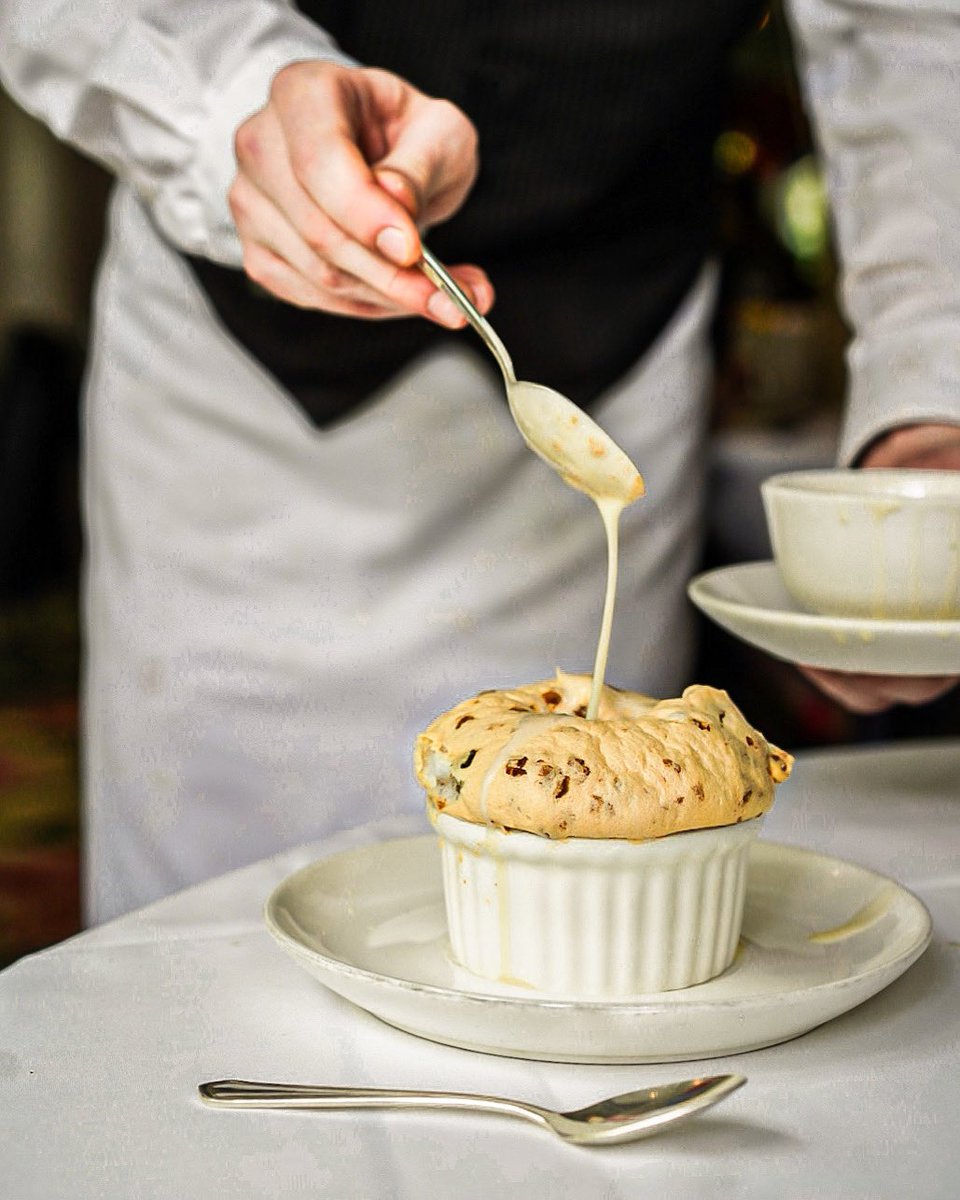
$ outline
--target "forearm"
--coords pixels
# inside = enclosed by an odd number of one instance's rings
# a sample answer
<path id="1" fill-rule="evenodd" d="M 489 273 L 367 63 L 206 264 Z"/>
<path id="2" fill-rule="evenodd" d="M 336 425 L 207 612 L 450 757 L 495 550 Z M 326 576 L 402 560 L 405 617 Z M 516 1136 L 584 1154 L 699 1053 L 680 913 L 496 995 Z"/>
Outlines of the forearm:
<path id="1" fill-rule="evenodd" d="M 65 140 L 100 161 L 135 188 L 166 235 L 182 249 L 239 265 L 241 252 L 227 202 L 227 192 L 235 171 L 232 135 L 241 122 L 264 103 L 274 74 L 287 63 L 308 57 L 348 61 L 332 40 L 283 0 L 112 0 L 7 0 L 0 8 L 0 79 L 17 101 Z"/>
<path id="2" fill-rule="evenodd" d="M 827 173 L 843 270 L 843 304 L 854 334 L 849 356 L 850 391 L 840 460 L 850 463 L 882 433 L 900 425 L 933 422 L 960 424 L 960 129 L 957 66 L 960 56 L 960 13 L 954 0 L 789 0 L 806 94 Z"/>

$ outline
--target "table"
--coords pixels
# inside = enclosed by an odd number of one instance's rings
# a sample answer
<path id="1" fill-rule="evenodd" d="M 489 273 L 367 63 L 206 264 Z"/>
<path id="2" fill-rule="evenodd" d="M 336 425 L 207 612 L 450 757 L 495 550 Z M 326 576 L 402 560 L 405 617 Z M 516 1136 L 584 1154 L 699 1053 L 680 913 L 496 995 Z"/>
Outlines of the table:
<path id="1" fill-rule="evenodd" d="M 960 740 L 836 750 L 803 755 L 768 819 L 764 836 L 856 861 L 895 877 L 921 897 L 934 915 L 933 945 L 901 979 L 853 1012 L 782 1046 L 698 1064 L 590 1066 L 524 1062 L 435 1045 L 392 1029 L 320 987 L 274 944 L 261 924 L 261 904 L 278 881 L 316 857 L 367 841 L 424 831 L 422 817 L 396 818 L 233 872 L 16 963 L 0 975 L 0 1193 L 11 1200 L 323 1196 L 335 1200 L 448 1196 L 471 1200 L 521 1192 L 525 1200 L 565 1197 L 775 1198 L 783 1200 L 955 1199 L 960 1186 Z M 598 1151 L 566 1145 L 519 1121 L 454 1113 L 284 1113 L 210 1110 L 195 1096 L 198 1081 L 224 1077 L 465 1090 L 511 1095 L 562 1108 L 669 1079 L 730 1070 L 748 1075 L 748 1084 L 720 1107 L 682 1128 L 645 1142 Z"/>

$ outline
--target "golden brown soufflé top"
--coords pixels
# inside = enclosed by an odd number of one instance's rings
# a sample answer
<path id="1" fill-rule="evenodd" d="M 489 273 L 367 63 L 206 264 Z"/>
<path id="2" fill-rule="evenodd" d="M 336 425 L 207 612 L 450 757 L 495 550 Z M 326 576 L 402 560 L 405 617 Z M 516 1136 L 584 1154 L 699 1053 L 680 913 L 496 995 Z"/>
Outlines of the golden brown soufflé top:
<path id="1" fill-rule="evenodd" d="M 702 685 L 688 687 L 680 698 L 660 700 L 605 686 L 597 719 L 585 719 L 591 678 L 557 671 L 555 679 L 509 689 L 480 692 L 441 715 L 416 739 L 415 770 L 433 808 L 460 819 L 553 837 L 651 839 L 686 830 L 729 825 L 753 818 L 771 808 L 776 784 L 788 778 L 794 758 L 768 742 L 744 717 L 725 691 Z"/>

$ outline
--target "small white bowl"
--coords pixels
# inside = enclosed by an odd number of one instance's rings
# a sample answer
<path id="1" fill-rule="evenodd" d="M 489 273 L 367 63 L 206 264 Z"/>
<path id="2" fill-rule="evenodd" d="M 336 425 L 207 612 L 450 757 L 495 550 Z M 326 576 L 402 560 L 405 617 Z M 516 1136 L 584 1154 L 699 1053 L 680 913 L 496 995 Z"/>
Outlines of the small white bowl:
<path id="1" fill-rule="evenodd" d="M 795 600 L 806 610 L 832 616 L 858 616 L 882 619 L 954 619 L 960 616 L 960 472 L 887 469 L 801 471 L 773 476 L 760 485 L 775 558 L 783 582 Z"/>
<path id="2" fill-rule="evenodd" d="M 742 925 L 748 848 L 759 832 L 763 817 L 732 826 L 684 832 L 642 842 L 614 839 L 552 839 L 471 823 L 441 813 L 431 815 L 441 843 L 444 889 L 449 934 L 455 959 L 474 974 L 562 998 L 608 1000 L 687 987 L 721 974 L 734 958 Z"/>

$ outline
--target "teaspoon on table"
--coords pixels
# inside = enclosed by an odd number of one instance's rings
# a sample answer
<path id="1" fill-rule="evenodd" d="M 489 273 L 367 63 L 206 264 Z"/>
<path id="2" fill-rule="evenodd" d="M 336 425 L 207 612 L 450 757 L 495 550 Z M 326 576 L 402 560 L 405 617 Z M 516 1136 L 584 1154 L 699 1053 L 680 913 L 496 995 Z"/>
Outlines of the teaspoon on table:
<path id="1" fill-rule="evenodd" d="M 556 1112 L 522 1101 L 483 1095 L 444 1092 L 330 1087 L 220 1079 L 199 1085 L 200 1098 L 209 1105 L 227 1107 L 322 1110 L 360 1108 L 443 1108 L 496 1113 L 524 1118 L 550 1130 L 566 1141 L 584 1145 L 606 1145 L 627 1142 L 647 1137 L 709 1108 L 747 1082 L 741 1075 L 723 1075 L 682 1081 L 622 1094 L 570 1112 Z"/>
<path id="2" fill-rule="evenodd" d="M 560 473 L 567 483 L 597 499 L 606 498 L 626 506 L 641 496 L 644 490 L 643 479 L 626 453 L 578 406 L 558 392 L 545 386 L 517 379 L 511 358 L 502 341 L 486 318 L 477 310 L 455 280 L 425 246 L 421 246 L 422 256 L 419 267 L 432 283 L 449 297 L 484 341 L 496 360 L 504 377 L 510 411 L 527 445 Z"/>

